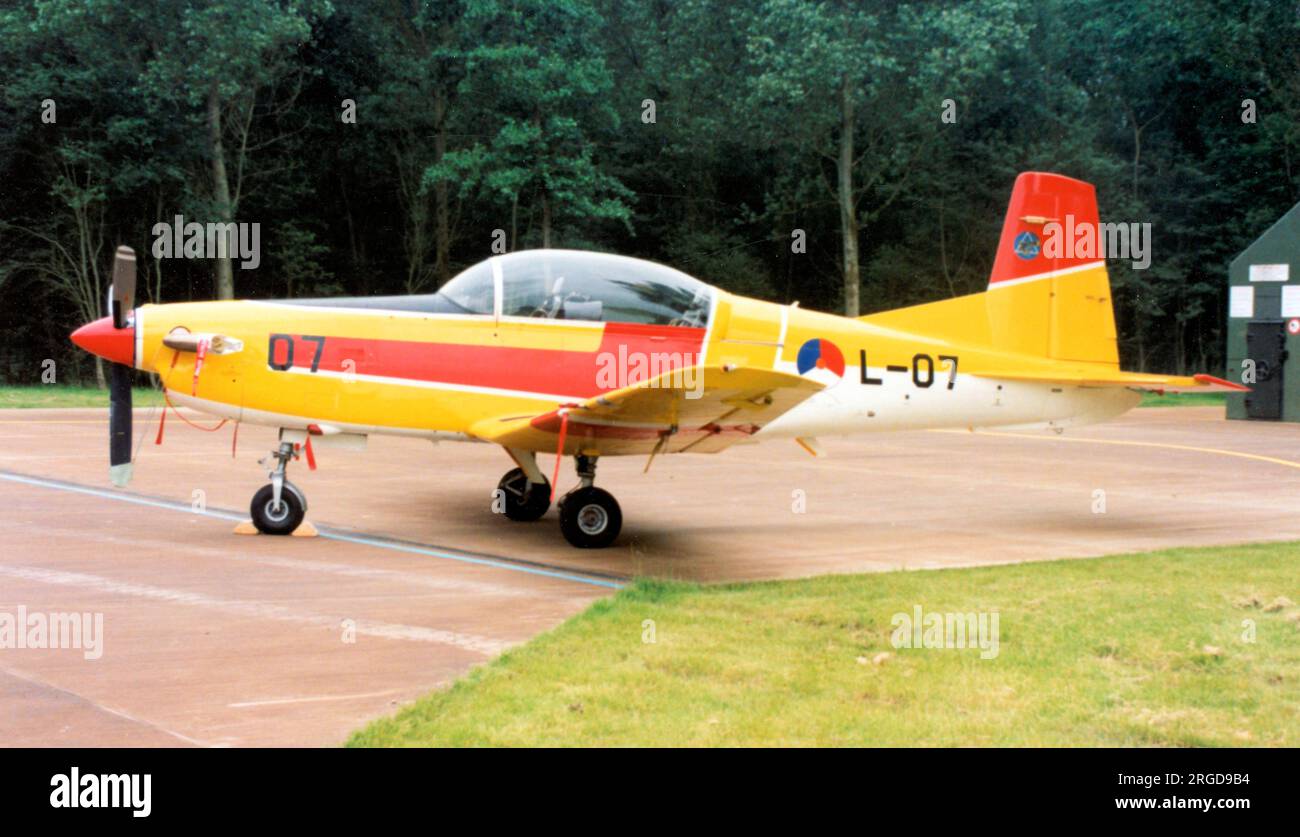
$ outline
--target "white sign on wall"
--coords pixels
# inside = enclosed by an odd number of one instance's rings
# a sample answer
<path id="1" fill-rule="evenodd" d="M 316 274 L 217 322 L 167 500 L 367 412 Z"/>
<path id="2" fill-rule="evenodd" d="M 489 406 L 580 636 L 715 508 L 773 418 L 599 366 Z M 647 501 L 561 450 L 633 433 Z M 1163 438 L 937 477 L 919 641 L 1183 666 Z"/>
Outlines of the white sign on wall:
<path id="1" fill-rule="evenodd" d="M 1229 313 L 1230 318 L 1251 318 L 1254 314 L 1254 288 L 1250 286 L 1234 286 L 1230 288 Z"/>
<path id="2" fill-rule="evenodd" d="M 1285 282 L 1289 280 L 1289 264 L 1251 264 L 1249 268 L 1249 282 Z"/>
<path id="3" fill-rule="evenodd" d="M 1300 317 L 1300 285 L 1287 285 L 1282 288 L 1281 305 L 1281 312 L 1280 316 L 1287 318 Z"/>

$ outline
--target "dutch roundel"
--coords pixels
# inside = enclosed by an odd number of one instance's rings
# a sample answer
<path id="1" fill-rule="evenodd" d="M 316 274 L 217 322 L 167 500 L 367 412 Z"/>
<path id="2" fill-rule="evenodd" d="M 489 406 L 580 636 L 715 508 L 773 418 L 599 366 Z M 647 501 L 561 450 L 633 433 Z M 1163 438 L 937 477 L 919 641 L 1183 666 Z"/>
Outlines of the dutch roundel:
<path id="1" fill-rule="evenodd" d="M 813 370 L 825 370 L 838 378 L 843 376 L 845 368 L 845 363 L 843 355 L 838 347 L 829 340 L 815 338 L 807 341 L 801 347 L 798 353 L 796 363 L 799 374 L 807 374 Z"/>

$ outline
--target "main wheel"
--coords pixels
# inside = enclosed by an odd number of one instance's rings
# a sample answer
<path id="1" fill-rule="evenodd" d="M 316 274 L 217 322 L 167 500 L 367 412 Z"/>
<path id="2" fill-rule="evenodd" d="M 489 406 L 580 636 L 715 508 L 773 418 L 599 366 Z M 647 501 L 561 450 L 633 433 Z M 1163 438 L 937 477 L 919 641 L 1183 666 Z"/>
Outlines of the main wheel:
<path id="1" fill-rule="evenodd" d="M 603 548 L 613 542 L 621 529 L 622 520 L 620 507 L 611 494 L 594 486 L 576 489 L 561 499 L 559 508 L 561 529 L 564 536 L 572 545 L 581 548 Z"/>
<path id="2" fill-rule="evenodd" d="M 259 489 L 253 497 L 250 508 L 253 523 L 261 533 L 273 535 L 289 535 L 301 524 L 304 518 L 307 506 L 305 497 L 297 487 L 286 481 L 282 487 L 280 505 L 276 506 L 273 497 L 273 486 L 268 484 Z"/>
<path id="3" fill-rule="evenodd" d="M 515 468 L 504 475 L 498 483 L 498 488 L 504 501 L 504 513 L 509 519 L 517 521 L 534 521 L 543 516 L 550 507 L 551 485 L 546 479 L 541 483 L 530 483 L 522 468 Z"/>

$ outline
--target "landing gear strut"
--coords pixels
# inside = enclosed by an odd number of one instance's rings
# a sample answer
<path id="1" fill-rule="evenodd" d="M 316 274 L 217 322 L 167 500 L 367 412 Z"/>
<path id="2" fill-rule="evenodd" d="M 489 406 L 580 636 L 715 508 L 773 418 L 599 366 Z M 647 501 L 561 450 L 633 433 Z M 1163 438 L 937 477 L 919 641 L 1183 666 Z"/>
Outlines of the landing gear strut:
<path id="1" fill-rule="evenodd" d="M 272 483 L 262 487 L 255 494 L 249 507 L 254 525 L 262 534 L 281 535 L 291 534 L 303 521 L 307 507 L 305 495 L 285 478 L 288 461 L 297 457 L 294 444 L 283 440 L 278 449 L 258 463 L 266 465 L 270 456 L 276 460 L 275 467 L 267 473 Z"/>
<path id="2" fill-rule="evenodd" d="M 559 499 L 559 507 L 561 531 L 571 545 L 581 548 L 603 548 L 613 542 L 619 533 L 622 522 L 621 509 L 612 495 L 594 486 L 595 471 L 597 458 L 579 455 L 575 459 L 576 470 L 581 482 L 580 486 Z"/>

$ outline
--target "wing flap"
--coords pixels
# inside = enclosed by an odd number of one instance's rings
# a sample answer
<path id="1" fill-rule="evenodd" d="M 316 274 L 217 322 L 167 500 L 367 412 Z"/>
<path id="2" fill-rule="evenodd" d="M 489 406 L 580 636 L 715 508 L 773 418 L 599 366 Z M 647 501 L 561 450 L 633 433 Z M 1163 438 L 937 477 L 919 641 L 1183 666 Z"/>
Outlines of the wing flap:
<path id="1" fill-rule="evenodd" d="M 824 387 L 819 383 L 798 375 L 751 367 L 694 367 L 666 372 L 655 378 L 535 416 L 510 416 L 479 421 L 471 430 L 471 435 L 495 444 L 541 451 L 557 449 L 559 432 L 567 416 L 565 455 L 585 452 L 589 455 L 650 453 L 657 447 L 664 452 L 716 452 L 747 438 Z"/>

